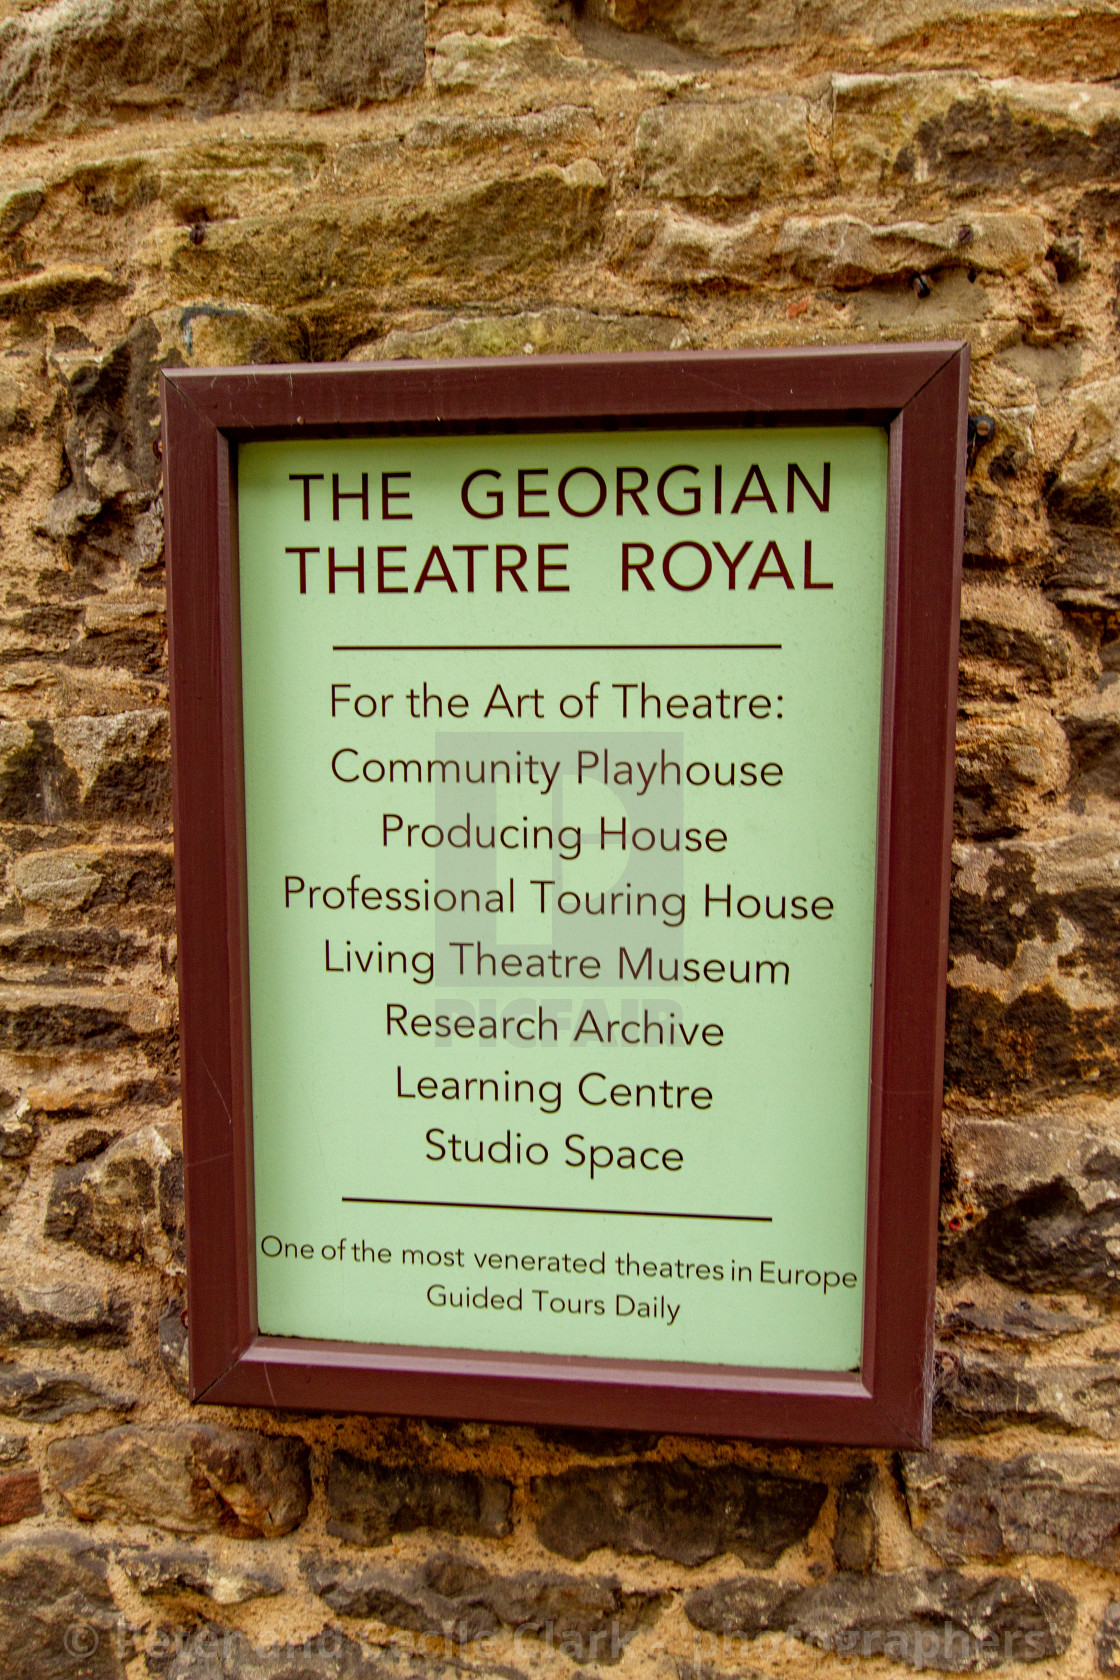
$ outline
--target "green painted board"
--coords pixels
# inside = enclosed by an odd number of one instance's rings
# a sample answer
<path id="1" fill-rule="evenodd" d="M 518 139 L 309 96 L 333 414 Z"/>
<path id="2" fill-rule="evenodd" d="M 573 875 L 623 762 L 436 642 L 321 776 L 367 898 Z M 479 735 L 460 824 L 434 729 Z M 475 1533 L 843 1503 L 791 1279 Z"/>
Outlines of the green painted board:
<path id="1" fill-rule="evenodd" d="M 257 1286 L 262 1333 L 349 1341 L 834 1371 L 858 1368 L 864 1303 L 869 1078 L 888 459 L 884 429 L 850 427 L 249 442 L 238 451 L 238 484 Z"/>

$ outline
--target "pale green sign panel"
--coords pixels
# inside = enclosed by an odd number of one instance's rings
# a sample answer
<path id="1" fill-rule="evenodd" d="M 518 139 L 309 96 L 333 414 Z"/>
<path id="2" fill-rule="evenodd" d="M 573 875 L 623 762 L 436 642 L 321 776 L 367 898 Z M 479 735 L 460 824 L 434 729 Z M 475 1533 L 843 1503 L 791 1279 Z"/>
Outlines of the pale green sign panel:
<path id="1" fill-rule="evenodd" d="M 263 1333 L 365 1342 L 837 1371 L 859 1366 L 864 1302 L 869 1078 L 888 455 L 884 430 L 850 427 L 290 441 L 244 445 L 238 467 L 258 1308 Z"/>

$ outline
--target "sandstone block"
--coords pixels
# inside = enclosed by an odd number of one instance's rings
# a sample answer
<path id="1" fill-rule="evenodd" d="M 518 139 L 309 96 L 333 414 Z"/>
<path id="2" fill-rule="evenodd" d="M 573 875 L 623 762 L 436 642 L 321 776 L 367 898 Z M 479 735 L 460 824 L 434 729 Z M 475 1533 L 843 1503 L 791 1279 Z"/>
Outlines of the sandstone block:
<path id="1" fill-rule="evenodd" d="M 60 0 L 7 18 L 0 27 L 0 100 L 6 132 L 23 132 L 47 123 L 128 110 L 147 111 L 187 106 L 216 111 L 257 104 L 323 107 L 396 97 L 424 79 L 424 14 L 418 0 L 329 0 L 325 7 L 287 10 L 269 0 L 253 10 L 224 0 L 191 0 L 185 7 L 168 0 Z"/>
<path id="2" fill-rule="evenodd" d="M 390 1626 L 446 1637 L 450 1628 L 457 1643 L 469 1643 L 507 1626 L 519 1635 L 547 1633 L 549 1645 L 575 1660 L 616 1664 L 637 1630 L 655 1620 L 663 1600 L 657 1592 L 624 1592 L 615 1580 L 532 1571 L 503 1577 L 477 1564 L 449 1556 L 435 1556 L 417 1570 L 347 1570 L 331 1563 L 311 1566 L 309 1577 L 313 1590 L 340 1615 L 374 1617 Z"/>
<path id="3" fill-rule="evenodd" d="M 1056 516 L 1114 528 L 1120 521 L 1120 378 L 1112 378 L 1085 385 L 1069 393 L 1068 400 L 1073 437 L 1049 496 L 1049 503 Z M 1116 121 L 1120 132 L 1120 115 Z"/>
<path id="4" fill-rule="evenodd" d="M 114 1557 L 140 1594 L 146 1597 L 172 1595 L 182 1592 L 196 1593 L 220 1605 L 241 1604 L 257 1598 L 275 1596 L 283 1590 L 283 1583 L 275 1572 L 235 1559 L 231 1561 L 212 1557 L 205 1552 L 179 1548 L 139 1547 L 118 1552 Z"/>
<path id="5" fill-rule="evenodd" d="M 10 239 L 37 216 L 45 201 L 46 195 L 45 181 L 36 178 L 9 185 L 0 186 L 0 237 Z"/>
<path id="6" fill-rule="evenodd" d="M 1114 179 L 1120 142 L 1120 101 L 1114 89 L 1087 85 L 984 79 L 974 73 L 956 71 L 939 74 L 834 76 L 833 154 L 841 185 L 872 190 L 917 187 L 965 196 L 1005 190 L 1035 191 L 1048 187 Z"/>
<path id="7" fill-rule="evenodd" d="M 441 149 L 468 155 L 504 145 L 519 144 L 532 147 L 554 147 L 558 144 L 593 142 L 598 134 L 598 124 L 593 109 L 569 104 L 558 104 L 545 111 L 516 116 L 464 116 L 423 118 L 405 133 L 403 144 L 407 151 Z"/>
<path id="8" fill-rule="evenodd" d="M 52 1483 L 78 1518 L 84 1521 L 138 1522 L 179 1533 L 222 1533 L 238 1538 L 271 1538 L 286 1534 L 303 1522 L 311 1496 L 307 1447 L 295 1438 L 266 1436 L 253 1431 L 187 1423 L 165 1427 L 126 1426 L 98 1434 L 52 1441 L 46 1458 Z"/>
<path id="9" fill-rule="evenodd" d="M 636 153 L 643 170 L 643 185 L 660 198 L 758 201 L 777 197 L 807 187 L 817 168 L 809 137 L 808 101 L 796 94 L 759 93 L 749 101 L 726 99 L 710 102 L 675 101 L 644 112 L 637 126 Z"/>
<path id="10" fill-rule="evenodd" d="M 181 1267 L 182 1220 L 182 1164 L 176 1128 L 161 1123 L 122 1138 L 92 1160 L 56 1170 L 44 1228 L 46 1236 L 76 1244 L 87 1251 L 118 1261 L 137 1260 L 145 1264 L 175 1269 Z"/>
<path id="11" fill-rule="evenodd" d="M 860 1464 L 838 1491 L 836 1525 L 833 1538 L 833 1553 L 838 1568 L 845 1572 L 865 1573 L 873 1567 L 875 1560 L 878 1528 L 873 1499 L 875 1476 L 874 1465 Z"/>
<path id="12" fill-rule="evenodd" d="M 1085 1431 L 1104 1440 L 1120 1440 L 1120 1417 L 1116 1404 L 1119 1385 L 1114 1367 L 1108 1364 L 1036 1365 L 969 1350 L 948 1360 L 938 1380 L 936 1414 L 940 1431 L 965 1434 L 980 1430 L 1026 1424 L 1053 1431 Z"/>
<path id="13" fill-rule="evenodd" d="M 680 348 L 687 335 L 677 319 L 654 315 L 613 315 L 560 306 L 503 315 L 452 316 L 436 324 L 392 328 L 382 339 L 356 346 L 345 359 L 355 361 L 406 358 L 438 358 L 462 356 L 660 350 Z"/>
<path id="14" fill-rule="evenodd" d="M 76 775 L 83 812 L 127 821 L 144 821 L 161 827 L 169 812 L 170 784 L 168 715 L 162 708 L 107 716 L 63 718 L 55 727 L 55 739 L 66 763 Z"/>
<path id="15" fill-rule="evenodd" d="M 1114 1599 L 1109 1602 L 1099 1626 L 1095 1643 L 1097 1662 L 1100 1672 L 1111 1675 L 1120 1671 L 1120 1601 Z"/>
<path id="16" fill-rule="evenodd" d="M 537 1534 L 547 1549 L 576 1560 L 605 1545 L 620 1553 L 650 1554 L 692 1566 L 726 1552 L 736 1552 L 746 1563 L 772 1565 L 786 1548 L 807 1536 L 819 1513 L 828 1489 L 821 1483 L 759 1472 L 733 1465 L 706 1467 L 681 1458 L 669 1463 L 646 1463 L 576 1470 L 533 1479 L 532 1489 L 540 1510 Z"/>
<path id="17" fill-rule="evenodd" d="M 40 1529 L 0 1542 L 0 1672 L 23 1680 L 124 1680 L 133 1645 L 126 1632 L 119 1638 L 121 1619 L 110 1593 L 104 1561 L 73 1537 L 61 1532 Z M 76 1651 L 67 1649 L 66 1630 L 81 1625 L 84 1635 Z"/>
<path id="18" fill-rule="evenodd" d="M 977 270 L 1009 275 L 1021 273 L 1041 263 L 1050 239 L 1042 217 L 999 212 L 988 215 L 933 223 L 910 221 L 875 226 L 853 215 L 790 217 L 781 226 L 774 248 L 775 255 L 798 278 L 843 289 L 861 287 L 877 281 L 950 268 Z"/>
<path id="19" fill-rule="evenodd" d="M 27 853 L 16 860 L 12 870 L 12 881 L 20 898 L 24 903 L 54 910 L 75 910 L 87 905 L 100 884 L 101 875 L 89 865 L 94 854 L 85 849 L 75 851 L 51 851 Z"/>
<path id="20" fill-rule="evenodd" d="M 120 1413 L 130 1411 L 136 1402 L 132 1397 L 112 1392 L 77 1370 L 33 1369 L 0 1362 L 0 1417 L 13 1417 L 25 1421 L 56 1422 L 65 1417 L 104 1410 Z"/>
<path id="21" fill-rule="evenodd" d="M 0 1340 L 12 1342 L 88 1342 L 92 1345 L 120 1346 L 128 1340 L 130 1309 L 124 1297 L 87 1285 L 65 1283 L 35 1287 L 18 1282 L 0 1287 Z"/>
<path id="22" fill-rule="evenodd" d="M 30 276 L 0 281 L 0 318 L 26 317 L 62 309 L 87 311 L 102 303 L 122 297 L 129 287 L 107 270 L 74 264 L 62 264 Z"/>
<path id="23" fill-rule="evenodd" d="M 961 655 L 965 665 L 962 687 L 972 676 L 972 662 L 984 661 L 991 672 L 991 683 L 1007 683 L 1008 667 L 1013 668 L 1029 691 L 1047 693 L 1071 672 L 1071 643 L 1058 610 L 1035 591 L 1004 587 L 983 587 L 967 583 L 962 590 L 961 619 Z"/>
<path id="24" fill-rule="evenodd" d="M 1062 791 L 1069 781 L 1070 760 L 1067 736 L 1047 708 L 1024 703 L 1015 708 L 996 707 L 967 711 L 958 725 L 955 809 L 959 831 L 974 836 L 1007 835 L 1022 831 L 1033 819 L 1038 798 Z"/>
<path id="25" fill-rule="evenodd" d="M 383 1545 L 395 1534 L 422 1529 L 434 1529 L 456 1534 L 498 1537 L 509 1533 L 512 1489 L 508 1482 L 490 1477 L 417 1465 L 388 1466 L 339 1450 L 332 1455 L 328 1480 L 329 1532 L 354 1544 Z"/>
<path id="26" fill-rule="evenodd" d="M 1111 1569 L 1120 1557 L 1120 1468 L 1102 1452 L 1072 1450 L 1029 1454 L 1002 1462 L 936 1448 L 928 1454 L 906 1454 L 903 1458 L 904 1487 L 915 1531 L 948 1562 L 979 1558 L 994 1559 L 1026 1554 L 1055 1555 L 1087 1560 Z"/>
<path id="27" fill-rule="evenodd" d="M 560 80 L 587 81 L 594 73 L 594 66 L 581 56 L 563 52 L 554 37 L 540 35 L 488 36 L 454 32 L 435 42 L 431 66 L 432 82 L 438 93 L 503 92 L 533 80 L 552 81 Z"/>
<path id="28" fill-rule="evenodd" d="M 959 1185 L 959 1201 L 968 1214 L 943 1243 L 943 1272 L 948 1279 L 984 1272 L 1009 1286 L 1034 1291 L 1078 1291 L 1097 1301 L 1110 1302 L 1120 1298 L 1120 1262 L 1115 1251 L 1115 1232 L 1120 1216 L 1120 1150 L 1107 1132 L 1042 1118 L 1010 1122 L 994 1119 L 963 1119 L 954 1124 L 950 1142 Z"/>
<path id="29" fill-rule="evenodd" d="M 41 1486 L 38 1472 L 30 1469 L 0 1470 L 0 1526 L 9 1526 L 41 1513 L 43 1509 Z"/>
<path id="30" fill-rule="evenodd" d="M 77 796 L 77 782 L 73 771 L 66 765 L 49 724 L 39 720 L 32 723 L 0 721 L 0 820 L 41 824 L 57 823 L 73 811 Z"/>
<path id="31" fill-rule="evenodd" d="M 1061 722 L 1069 740 L 1078 789 L 1101 794 L 1114 799 L 1120 798 L 1120 682 L 1115 673 L 1108 673 L 1097 691 L 1083 696 L 1062 715 Z"/>
<path id="32" fill-rule="evenodd" d="M 886 1656 L 914 1668 L 960 1673 L 984 1671 L 1007 1662 L 1037 1662 L 1059 1655 L 1069 1647 L 1076 1622 L 1076 1603 L 1071 1594 L 1053 1583 L 1004 1576 L 975 1581 L 952 1571 L 904 1570 L 877 1576 L 839 1574 L 821 1586 L 804 1588 L 753 1577 L 739 1578 L 691 1593 L 684 1606 L 690 1623 L 704 1631 L 750 1638 L 769 1631 L 784 1631 L 841 1659 Z"/>

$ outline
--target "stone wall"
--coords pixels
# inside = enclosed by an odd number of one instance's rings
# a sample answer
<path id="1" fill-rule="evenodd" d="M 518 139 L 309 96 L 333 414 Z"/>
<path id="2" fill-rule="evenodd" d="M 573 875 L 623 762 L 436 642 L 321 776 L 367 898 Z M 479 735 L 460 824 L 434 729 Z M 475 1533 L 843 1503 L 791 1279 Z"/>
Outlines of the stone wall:
<path id="1" fill-rule="evenodd" d="M 987 1671 L 1067 1677 L 1120 1670 L 1120 1072 L 1120 564 L 1120 183 L 1120 6 L 1111 0 L 587 0 L 323 0 L 0 0 L 0 808 L 3 879 L 0 900 L 0 1670 L 18 1680 L 318 1680 L 318 1676 L 785 1676 Z M 934 1451 L 898 1455 L 427 1421 L 242 1413 L 186 1404 L 167 699 L 156 372 L 161 365 L 950 338 L 971 341 L 977 430 L 970 458 Z"/>

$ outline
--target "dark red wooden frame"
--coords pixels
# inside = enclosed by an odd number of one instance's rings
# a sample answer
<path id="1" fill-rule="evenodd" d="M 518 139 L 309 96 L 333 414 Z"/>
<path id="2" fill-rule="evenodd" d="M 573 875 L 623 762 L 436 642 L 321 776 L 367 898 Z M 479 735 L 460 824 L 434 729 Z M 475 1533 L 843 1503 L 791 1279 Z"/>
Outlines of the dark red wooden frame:
<path id="1" fill-rule="evenodd" d="M 928 1443 L 956 676 L 969 365 L 968 347 L 952 343 L 858 348 L 171 371 L 162 380 L 169 603 L 192 1398 L 203 1402 L 443 1416 L 884 1445 Z M 236 527 L 236 441 L 257 437 L 373 433 L 802 423 L 887 425 L 890 447 L 864 1345 L 858 1375 L 341 1343 L 259 1335 L 256 1322 Z"/>

